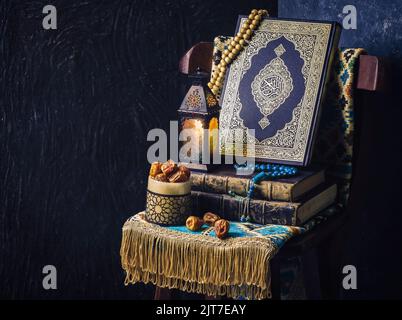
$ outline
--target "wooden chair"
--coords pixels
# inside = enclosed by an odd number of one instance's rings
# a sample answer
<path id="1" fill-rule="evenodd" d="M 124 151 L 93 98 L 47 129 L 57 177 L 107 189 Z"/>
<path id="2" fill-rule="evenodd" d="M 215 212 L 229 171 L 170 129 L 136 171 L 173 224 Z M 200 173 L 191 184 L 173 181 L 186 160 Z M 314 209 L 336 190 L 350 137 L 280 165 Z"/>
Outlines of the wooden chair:
<path id="1" fill-rule="evenodd" d="M 280 270 L 284 260 L 293 257 L 300 257 L 302 268 L 306 295 L 308 299 L 334 299 L 338 298 L 336 287 L 333 282 L 341 279 L 334 279 L 333 275 L 339 273 L 339 270 L 333 270 L 333 265 L 330 253 L 337 249 L 332 246 L 331 250 L 328 248 L 331 244 L 331 239 L 342 230 L 346 223 L 349 215 L 348 208 L 345 211 L 330 218 L 316 227 L 312 231 L 300 236 L 294 238 L 289 241 L 285 245 L 271 261 L 271 277 L 272 299 L 280 299 L 281 295 Z M 386 82 L 386 61 L 379 57 L 368 55 L 364 55 L 359 58 L 358 76 L 356 87 L 359 95 L 369 95 L 375 93 L 381 93 L 385 91 L 387 87 Z M 199 67 L 207 72 L 211 71 L 212 56 L 213 44 L 209 42 L 201 42 L 192 47 L 181 59 L 179 65 L 179 71 L 184 74 L 191 74 Z M 156 287 L 154 299 L 159 300 L 164 300 L 174 298 L 175 296 L 172 290 Z M 211 297 L 205 297 L 205 299 L 220 299 L 220 297 L 215 298 Z M 355 150 L 354 158 L 358 154 L 358 150 Z M 360 125 L 356 122 L 356 131 Z M 188 297 L 197 297 L 195 294 Z"/>

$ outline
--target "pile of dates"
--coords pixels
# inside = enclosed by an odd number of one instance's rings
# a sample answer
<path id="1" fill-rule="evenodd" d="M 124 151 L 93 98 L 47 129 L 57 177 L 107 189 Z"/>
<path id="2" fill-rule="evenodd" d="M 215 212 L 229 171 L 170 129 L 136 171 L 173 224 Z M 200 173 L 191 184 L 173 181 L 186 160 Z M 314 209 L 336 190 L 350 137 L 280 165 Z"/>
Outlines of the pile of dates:
<path id="1" fill-rule="evenodd" d="M 217 215 L 210 212 L 204 214 L 202 219 L 196 216 L 189 216 L 186 221 L 186 226 L 189 230 L 194 231 L 198 230 L 205 224 L 211 227 L 213 227 L 216 235 L 220 240 L 226 237 L 230 228 L 230 224 L 228 220 L 222 219 Z"/>
<path id="2" fill-rule="evenodd" d="M 152 163 L 149 174 L 150 177 L 158 181 L 175 183 L 188 181 L 190 177 L 190 170 L 183 165 L 177 165 L 173 160 L 169 160 L 164 163 L 158 162 Z"/>

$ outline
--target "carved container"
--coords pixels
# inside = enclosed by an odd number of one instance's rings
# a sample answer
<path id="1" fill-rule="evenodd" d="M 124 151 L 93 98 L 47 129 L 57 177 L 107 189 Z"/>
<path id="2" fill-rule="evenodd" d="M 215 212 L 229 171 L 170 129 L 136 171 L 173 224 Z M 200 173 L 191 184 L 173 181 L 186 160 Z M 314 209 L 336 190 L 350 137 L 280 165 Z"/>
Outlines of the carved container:
<path id="1" fill-rule="evenodd" d="M 191 213 L 191 185 L 190 181 L 176 183 L 172 183 L 157 181 L 149 177 L 147 191 L 145 216 L 148 222 L 164 225 L 180 225 L 184 224 L 186 219 Z"/>

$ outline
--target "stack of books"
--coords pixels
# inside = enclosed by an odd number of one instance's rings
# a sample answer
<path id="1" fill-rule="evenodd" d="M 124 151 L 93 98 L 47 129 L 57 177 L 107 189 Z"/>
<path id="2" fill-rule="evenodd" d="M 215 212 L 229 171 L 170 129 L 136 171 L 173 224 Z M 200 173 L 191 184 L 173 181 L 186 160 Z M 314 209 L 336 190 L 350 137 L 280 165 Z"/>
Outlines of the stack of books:
<path id="1" fill-rule="evenodd" d="M 301 225 L 321 211 L 325 209 L 335 202 L 337 193 L 336 185 L 325 182 L 325 170 L 317 169 L 303 169 L 294 177 L 267 181 L 263 181 L 256 185 L 254 196 L 251 200 L 246 197 L 250 184 L 252 176 L 246 176 L 236 175 L 235 169 L 219 169 L 213 172 L 208 173 L 193 171 L 191 177 L 193 207 L 194 213 L 202 214 L 206 212 L 213 212 L 226 219 L 239 221 L 245 211 L 250 218 L 250 222 L 262 224 L 276 224 L 296 226 Z"/>

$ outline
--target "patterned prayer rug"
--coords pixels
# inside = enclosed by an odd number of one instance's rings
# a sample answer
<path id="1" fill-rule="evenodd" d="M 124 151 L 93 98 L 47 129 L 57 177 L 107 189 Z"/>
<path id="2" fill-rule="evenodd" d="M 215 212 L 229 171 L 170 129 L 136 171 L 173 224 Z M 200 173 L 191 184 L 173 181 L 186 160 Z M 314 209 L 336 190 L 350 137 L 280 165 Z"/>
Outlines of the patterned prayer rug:
<path id="1" fill-rule="evenodd" d="M 334 63 L 329 85 L 326 91 L 326 97 L 323 105 L 317 139 L 313 156 L 313 161 L 326 167 L 327 177 L 337 183 L 338 187 L 338 202 L 345 206 L 349 198 L 352 175 L 353 142 L 354 130 L 354 104 L 355 97 L 354 93 L 358 59 L 360 55 L 365 54 L 364 49 L 357 48 L 355 49 L 343 49 L 338 52 L 338 56 Z"/>
<path id="2" fill-rule="evenodd" d="M 217 238 L 212 228 L 205 225 L 198 232 L 190 231 L 184 226 L 175 226 L 165 227 L 150 223 L 145 220 L 143 211 L 127 220 L 123 227 L 123 235 L 120 254 L 123 268 L 126 272 L 125 285 L 138 282 L 151 283 L 159 287 L 179 289 L 184 291 L 214 296 L 223 295 L 233 298 L 244 297 L 248 299 L 262 299 L 271 297 L 270 282 L 270 260 L 283 245 L 291 238 L 307 231 L 335 212 L 336 208 L 332 207 L 327 210 L 301 227 L 296 227 L 277 225 L 261 225 L 252 223 L 230 222 L 230 230 L 226 239 L 222 240 Z"/>

